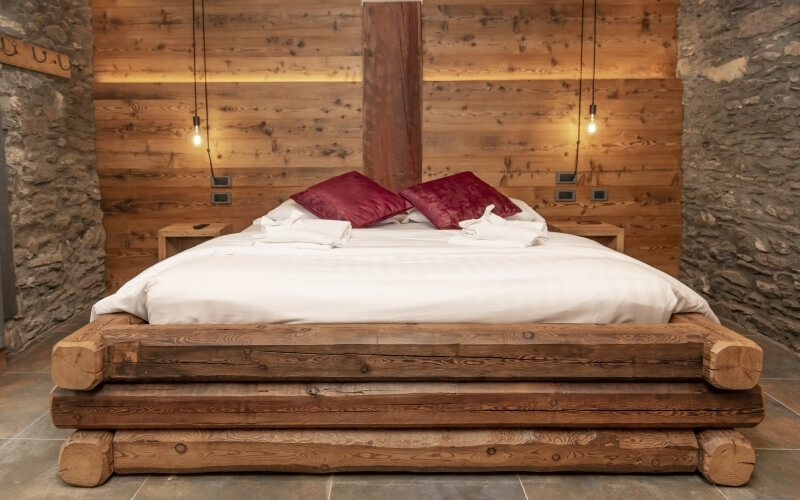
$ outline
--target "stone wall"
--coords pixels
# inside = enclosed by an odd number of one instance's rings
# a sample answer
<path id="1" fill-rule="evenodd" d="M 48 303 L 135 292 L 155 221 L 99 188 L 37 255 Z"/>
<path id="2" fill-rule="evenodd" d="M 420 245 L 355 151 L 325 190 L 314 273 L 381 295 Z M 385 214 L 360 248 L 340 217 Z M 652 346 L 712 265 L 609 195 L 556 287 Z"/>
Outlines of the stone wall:
<path id="1" fill-rule="evenodd" d="M 679 10 L 679 54 L 678 75 L 684 81 L 683 182 L 683 248 L 680 271 L 683 280 L 705 295 L 721 317 L 760 333 L 766 334 L 800 352 L 800 128 L 800 1 L 704 0 L 681 0 Z"/>
<path id="2" fill-rule="evenodd" d="M 70 55 L 73 79 L 68 80 L 0 64 L 0 103 L 2 107 L 17 285 L 18 315 L 4 324 L 7 346 L 10 351 L 18 350 L 39 334 L 89 306 L 104 293 L 104 238 L 95 152 L 95 132 L 92 109 L 92 33 L 88 0 L 5 0 L 0 3 L 0 33 Z"/>

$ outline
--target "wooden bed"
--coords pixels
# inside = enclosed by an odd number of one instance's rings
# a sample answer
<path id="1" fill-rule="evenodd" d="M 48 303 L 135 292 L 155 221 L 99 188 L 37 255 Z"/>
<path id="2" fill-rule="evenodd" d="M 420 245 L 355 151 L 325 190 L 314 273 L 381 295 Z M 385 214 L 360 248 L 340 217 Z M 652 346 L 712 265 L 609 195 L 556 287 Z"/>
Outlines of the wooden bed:
<path id="1" fill-rule="evenodd" d="M 399 471 L 440 472 L 471 471 L 700 472 L 711 482 L 738 486 L 748 481 L 754 465 L 754 450 L 745 438 L 731 428 L 756 426 L 764 417 L 764 399 L 758 383 L 762 365 L 762 350 L 754 342 L 699 315 L 677 313 L 669 324 L 331 324 L 309 325 L 149 325 L 128 314 L 105 315 L 57 343 L 52 354 L 52 419 L 57 427 L 78 429 L 63 445 L 58 465 L 63 479 L 74 486 L 99 486 L 113 473 L 182 473 L 220 471 L 278 471 L 325 473 L 345 471 Z"/>

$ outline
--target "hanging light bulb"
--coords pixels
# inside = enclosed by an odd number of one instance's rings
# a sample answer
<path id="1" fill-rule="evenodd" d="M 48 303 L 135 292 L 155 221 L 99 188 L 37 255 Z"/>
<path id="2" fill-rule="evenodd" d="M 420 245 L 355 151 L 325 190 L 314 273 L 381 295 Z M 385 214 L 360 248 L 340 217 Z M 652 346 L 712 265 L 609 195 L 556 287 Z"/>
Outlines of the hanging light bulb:
<path id="1" fill-rule="evenodd" d="M 590 112 L 590 120 L 587 128 L 589 134 L 593 134 L 597 131 L 597 126 L 595 118 L 596 118 L 596 106 L 593 102 L 590 106 L 589 114 Z"/>
<path id="2" fill-rule="evenodd" d="M 202 137 L 200 131 L 200 120 L 199 116 L 194 116 L 193 118 L 194 130 L 192 138 L 193 145 L 196 147 L 200 146 L 202 143 Z"/>

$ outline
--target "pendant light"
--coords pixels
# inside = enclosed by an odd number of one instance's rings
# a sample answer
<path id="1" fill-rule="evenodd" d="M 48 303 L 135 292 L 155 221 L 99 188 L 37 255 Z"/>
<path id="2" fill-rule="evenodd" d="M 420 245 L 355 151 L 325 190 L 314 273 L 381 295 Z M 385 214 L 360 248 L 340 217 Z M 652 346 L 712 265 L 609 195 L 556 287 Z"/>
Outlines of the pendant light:
<path id="1" fill-rule="evenodd" d="M 582 126 L 581 125 L 582 113 L 583 77 L 582 79 L 583 71 L 584 37 L 585 13 L 585 0 L 581 0 L 581 19 L 580 42 L 579 72 L 578 95 L 577 118 L 577 135 L 575 161 L 573 173 L 571 179 L 573 183 L 577 183 L 577 177 L 579 162 L 579 158 Z"/>
<path id="2" fill-rule="evenodd" d="M 201 6 L 201 29 L 203 61 L 204 66 L 203 71 L 203 80 L 205 100 L 205 107 L 206 123 L 205 127 L 206 135 L 206 150 L 209 164 L 212 186 L 219 185 L 215 176 L 210 146 L 209 101 L 208 94 L 206 29 L 205 24 L 205 0 L 200 0 Z M 197 81 L 197 55 L 196 32 L 196 0 L 192 0 L 192 28 L 194 69 L 194 109 L 193 124 L 194 130 L 192 138 L 192 142 L 195 147 L 202 145 L 201 124 L 198 112 Z"/>
<path id="3" fill-rule="evenodd" d="M 201 146 L 202 142 L 202 138 L 200 132 L 200 118 L 198 114 L 197 79 L 197 55 L 196 32 L 196 17 L 195 0 L 192 0 L 192 41 L 193 63 L 193 75 L 194 105 L 193 128 L 192 142 L 195 147 Z"/>
<path id="4" fill-rule="evenodd" d="M 590 121 L 587 128 L 589 134 L 593 134 L 597 131 L 596 116 L 597 108 L 595 102 L 595 92 L 596 70 L 596 59 L 597 37 L 597 0 L 594 0 L 593 29 L 593 56 L 592 79 L 592 102 L 589 108 Z"/>
<path id="5" fill-rule="evenodd" d="M 583 63 L 585 32 L 584 28 L 585 24 L 585 0 L 581 0 L 581 20 L 580 43 L 578 98 L 577 115 L 577 135 L 575 161 L 573 173 L 571 181 L 576 184 L 578 180 L 577 176 L 579 164 L 579 158 L 582 126 L 581 125 L 582 116 L 583 74 Z M 593 134 L 597 131 L 596 116 L 595 90 L 597 29 L 597 0 L 594 0 L 594 29 L 593 40 L 594 44 L 592 76 L 592 102 L 589 108 L 590 121 L 587 127 L 588 134 Z"/>

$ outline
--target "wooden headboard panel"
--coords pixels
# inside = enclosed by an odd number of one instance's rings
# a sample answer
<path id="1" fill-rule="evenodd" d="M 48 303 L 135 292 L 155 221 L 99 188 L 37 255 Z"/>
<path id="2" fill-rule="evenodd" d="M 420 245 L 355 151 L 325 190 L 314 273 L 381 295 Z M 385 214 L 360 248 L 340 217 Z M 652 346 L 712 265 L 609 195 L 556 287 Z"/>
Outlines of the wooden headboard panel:
<path id="1" fill-rule="evenodd" d="M 397 161 L 366 162 L 365 142 L 376 134 L 397 131 L 397 122 L 370 118 L 364 115 L 364 20 L 361 0 L 245 0 L 207 1 L 212 144 L 217 172 L 233 176 L 232 205 L 212 207 L 205 151 L 190 146 L 192 112 L 191 4 L 146 0 L 93 0 L 95 93 L 98 161 L 107 233 L 109 287 L 114 289 L 155 260 L 157 228 L 179 221 L 227 221 L 240 229 L 294 192 L 338 173 L 369 168 L 370 175 L 389 174 L 385 183 L 407 184 L 407 177 L 395 177 Z M 422 55 L 420 152 L 405 148 L 409 158 L 417 157 L 422 180 L 470 169 L 508 194 L 529 201 L 547 217 L 603 219 L 626 227 L 626 252 L 666 271 L 676 273 L 680 239 L 681 84 L 675 79 L 677 0 L 607 0 L 600 3 L 597 100 L 600 129 L 595 137 L 584 136 L 577 203 L 554 203 L 555 172 L 571 170 L 574 160 L 577 59 L 580 3 L 576 0 L 424 1 L 418 28 Z M 589 186 L 609 188 L 609 202 L 589 202 Z M 412 118 L 406 122 L 411 137 L 416 126 Z M 373 81 L 379 89 L 386 77 Z"/>

